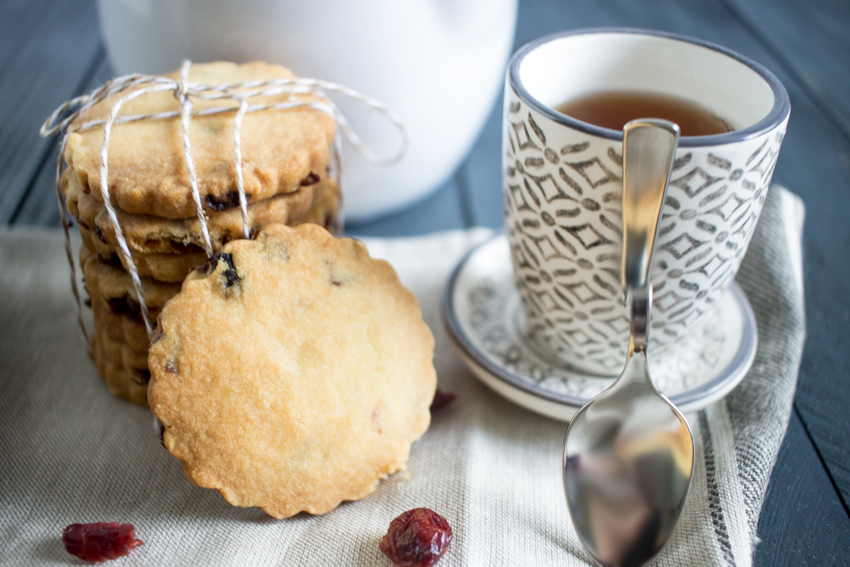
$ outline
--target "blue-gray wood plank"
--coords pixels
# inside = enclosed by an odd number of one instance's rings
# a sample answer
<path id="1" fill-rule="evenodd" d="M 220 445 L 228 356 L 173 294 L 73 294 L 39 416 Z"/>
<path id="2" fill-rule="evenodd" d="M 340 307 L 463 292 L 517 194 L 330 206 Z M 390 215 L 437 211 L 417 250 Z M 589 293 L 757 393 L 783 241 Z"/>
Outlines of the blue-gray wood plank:
<path id="1" fill-rule="evenodd" d="M 79 93 L 89 81 L 94 55 L 101 44 L 94 1 L 55 2 L 48 0 L 4 0 L 0 5 L 0 101 L 2 105 L 0 125 L 0 222 L 10 222 L 49 155 L 53 142 L 39 137 L 38 130 L 51 111 L 63 102 Z"/>
<path id="2" fill-rule="evenodd" d="M 818 452 L 839 492 L 846 511 L 850 500 L 850 383 L 850 264 L 850 224 L 846 221 L 850 208 L 850 82 L 850 2 L 827 2 L 823 0 L 787 0 L 781 3 L 762 0 L 728 0 L 735 12 L 775 57 L 792 98 L 792 116 L 774 179 L 793 189 L 804 198 L 807 209 L 805 233 L 805 277 L 808 336 L 795 403 L 808 433 L 814 439 Z"/>
<path id="3" fill-rule="evenodd" d="M 58 141 L 53 138 L 49 154 L 35 179 L 31 182 L 29 190 L 14 213 L 10 221 L 14 224 L 49 226 L 59 226 L 60 218 L 56 193 L 56 169 L 58 153 Z M 88 92 L 101 85 L 114 75 L 106 60 L 104 49 L 100 47 L 92 53 L 92 58 L 84 84 L 80 84 L 79 91 L 74 96 Z"/>
<path id="4" fill-rule="evenodd" d="M 722 0 L 748 28 L 794 78 L 798 85 L 803 86 L 824 114 L 828 117 L 850 138 L 850 81 L 848 69 L 848 56 L 850 45 L 850 2 L 831 0 L 786 0 L 779 2 L 772 0 Z"/>
<path id="5" fill-rule="evenodd" d="M 850 3 L 840 0 L 729 0 L 696 2 L 607 0 L 594 2 L 551 0 L 521 0 L 516 45 L 546 33 L 589 26 L 629 26 L 667 30 L 717 42 L 757 60 L 775 72 L 786 85 L 792 100 L 792 118 L 774 179 L 798 193 L 806 200 L 805 275 L 809 340 L 806 347 L 792 419 L 771 480 L 758 531 L 762 543 L 756 548 L 755 565 L 850 565 L 848 504 L 850 489 L 850 334 L 845 331 L 850 323 L 850 224 L 844 220 L 850 209 L 850 99 L 845 96 L 850 88 Z M 37 129 L 48 113 L 61 102 L 102 82 L 110 75 L 104 62 L 93 1 L 1 0 L 0 5 L 0 159 L 0 223 L 57 225 L 51 143 L 37 138 Z M 359 235 L 407 235 L 480 225 L 497 228 L 502 224 L 501 169 L 501 104 L 499 100 L 471 154 L 448 182 L 422 201 L 378 221 L 349 227 L 348 233 Z"/>
<path id="6" fill-rule="evenodd" d="M 768 567 L 793 566 L 850 566 L 850 521 L 840 501 L 836 498 L 824 468 L 819 466 L 818 456 L 797 413 L 793 413 L 776 463 L 760 518 L 758 533 L 761 542 L 756 547 L 754 565 Z"/>

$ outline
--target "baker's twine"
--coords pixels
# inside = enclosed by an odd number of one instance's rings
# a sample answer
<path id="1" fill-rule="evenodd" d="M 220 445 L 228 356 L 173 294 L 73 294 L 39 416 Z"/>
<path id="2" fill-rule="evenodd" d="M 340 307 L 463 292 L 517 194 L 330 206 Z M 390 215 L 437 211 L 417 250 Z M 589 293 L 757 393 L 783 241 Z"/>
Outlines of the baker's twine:
<path id="1" fill-rule="evenodd" d="M 159 76 L 133 74 L 112 79 L 90 93 L 72 99 L 59 106 L 45 122 L 40 131 L 43 137 L 64 133 L 60 144 L 57 168 L 56 188 L 61 221 L 65 235 L 66 251 L 71 268 L 72 290 L 78 305 L 78 321 L 89 349 L 91 345 L 83 316 L 83 307 L 70 238 L 70 224 L 67 219 L 60 178 L 66 166 L 63 157 L 68 134 L 103 127 L 104 134 L 101 152 L 100 177 L 100 191 L 109 221 L 114 230 L 122 259 L 130 275 L 148 337 L 152 337 L 153 326 L 144 295 L 144 288 L 111 199 L 108 187 L 108 147 L 113 125 L 143 120 L 159 120 L 180 117 L 184 158 L 194 205 L 201 228 L 205 252 L 209 258 L 214 254 L 192 155 L 189 128 L 192 117 L 235 112 L 234 143 L 237 188 L 244 238 L 249 238 L 250 230 L 244 182 L 241 143 L 241 127 L 245 113 L 266 110 L 283 110 L 302 107 L 312 108 L 329 114 L 338 126 L 331 146 L 333 175 L 341 191 L 341 134 L 368 161 L 375 165 L 389 165 L 401 160 L 409 145 L 406 130 L 399 117 L 380 102 L 357 91 L 331 82 L 308 78 L 298 78 L 243 82 L 224 85 L 207 85 L 188 82 L 191 61 L 184 61 L 178 81 Z M 370 149 L 353 130 L 335 103 L 327 96 L 328 92 L 338 93 L 366 105 L 386 118 L 400 132 L 399 150 L 392 156 L 382 157 Z M 137 115 L 118 116 L 120 109 L 127 102 L 146 94 L 171 90 L 179 104 L 179 110 Z M 131 91 L 114 102 L 106 118 L 75 124 L 76 120 L 102 100 L 127 90 Z M 227 106 L 195 109 L 191 98 L 206 100 L 231 100 L 239 103 L 238 109 Z M 253 97 L 290 95 L 286 101 L 266 104 L 249 104 Z M 300 94 L 312 94 L 320 100 L 305 101 L 295 97 Z"/>

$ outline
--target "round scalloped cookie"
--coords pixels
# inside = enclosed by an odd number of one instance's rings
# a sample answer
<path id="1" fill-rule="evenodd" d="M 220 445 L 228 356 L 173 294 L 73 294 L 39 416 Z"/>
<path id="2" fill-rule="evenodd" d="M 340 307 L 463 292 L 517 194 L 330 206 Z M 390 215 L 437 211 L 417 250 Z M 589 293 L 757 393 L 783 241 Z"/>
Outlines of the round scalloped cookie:
<path id="1" fill-rule="evenodd" d="M 203 238 L 197 216 L 186 219 L 165 219 L 149 215 L 132 214 L 116 208 L 116 213 L 124 237 L 131 251 L 143 253 L 181 253 L 188 247 L 203 248 Z M 336 183 L 331 180 L 323 180 L 312 185 L 303 187 L 294 192 L 275 196 L 252 203 L 247 207 L 249 231 L 257 230 L 263 226 L 274 223 L 297 224 L 305 217 L 324 192 L 335 192 Z M 103 241 L 115 249 L 119 244 L 104 203 L 83 190 L 75 176 L 70 174 L 67 168 L 61 177 L 68 210 L 84 226 L 97 230 Z M 238 201 L 233 201 L 226 210 L 207 214 L 207 227 L 214 249 L 219 249 L 225 242 L 243 237 L 243 223 Z"/>
<path id="2" fill-rule="evenodd" d="M 146 370 L 125 367 L 124 365 L 114 362 L 110 357 L 102 336 L 97 333 L 92 337 L 93 357 L 98 373 L 106 383 L 109 390 L 115 396 L 142 406 L 147 406 L 147 394 L 149 375 Z"/>
<path id="3" fill-rule="evenodd" d="M 125 343 L 133 349 L 147 352 L 150 343 L 144 323 L 139 319 L 127 314 L 118 314 L 111 312 L 105 301 L 101 298 L 91 300 L 91 306 L 94 317 L 94 327 L 95 333 L 102 331 L 111 337 Z M 157 313 L 155 309 L 151 313 L 152 318 L 157 317 Z"/>
<path id="4" fill-rule="evenodd" d="M 101 345 L 103 354 L 112 363 L 127 370 L 132 372 L 140 377 L 139 382 L 146 385 L 149 380 L 149 375 L 147 363 L 148 352 L 147 349 L 139 350 L 133 348 L 121 339 L 112 336 L 103 329 L 95 330 L 94 335 Z"/>
<path id="5" fill-rule="evenodd" d="M 360 499 L 376 489 L 379 479 L 404 467 L 412 443 L 426 431 L 437 381 L 433 363 L 434 341 L 412 293 L 402 286 L 390 264 L 370 258 L 363 244 L 351 239 L 336 239 L 317 225 L 304 225 L 294 228 L 274 224 L 260 232 L 256 239 L 230 242 L 207 266 L 186 278 L 181 292 L 164 307 L 148 358 L 152 376 L 147 395 L 152 410 L 164 426 L 163 443 L 181 461 L 187 477 L 198 486 L 217 489 L 232 505 L 258 506 L 274 517 L 288 517 L 303 511 L 315 514 L 327 513 L 343 501 Z"/>
<path id="6" fill-rule="evenodd" d="M 200 247 L 188 244 L 180 253 L 154 253 L 132 252 L 135 263 L 140 276 L 166 282 L 182 282 L 192 269 L 206 261 L 206 255 Z M 311 223 L 330 228 L 336 220 L 340 207 L 340 193 L 337 185 L 333 180 L 329 180 L 316 189 L 312 206 L 299 218 L 291 218 L 287 221 L 293 225 Z M 117 253 L 118 248 L 107 240 L 106 236 L 82 221 L 78 226 L 84 245 L 93 250 L 107 263 L 122 264 L 126 268 L 123 257 Z M 214 250 L 219 251 L 224 242 L 217 239 L 214 243 Z M 263 220 L 274 220 L 270 217 Z"/>
<path id="7" fill-rule="evenodd" d="M 154 215 L 165 218 L 188 218 L 196 214 L 184 158 L 181 120 L 177 117 L 166 119 L 149 119 L 117 124 L 113 128 L 109 146 L 109 189 L 114 205 L 130 213 Z M 244 117 L 241 131 L 244 187 L 250 203 L 279 194 L 292 192 L 326 174 L 335 127 L 333 118 L 324 111 L 308 107 L 248 112 Z M 222 203 L 230 202 L 236 189 L 234 138 L 234 112 L 192 117 L 189 133 L 201 199 L 212 211 Z M 103 127 L 68 134 L 64 157 L 83 187 L 88 187 L 95 198 L 101 199 L 100 174 Z M 227 61 L 193 65 L 190 69 L 189 82 L 211 85 L 293 78 L 292 72 L 282 67 L 258 62 L 239 65 Z M 145 94 L 124 104 L 119 116 L 140 115 L 178 110 L 179 104 L 172 91 Z M 119 97 L 126 95 L 127 90 L 98 103 L 76 120 L 71 127 L 105 118 Z M 223 106 L 238 108 L 236 101 L 193 99 L 195 110 Z M 250 104 L 287 102 L 290 94 L 250 98 Z M 319 101 L 314 95 L 300 94 L 296 98 L 311 102 Z M 175 71 L 164 76 L 177 81 L 181 72 Z"/>
<path id="8" fill-rule="evenodd" d="M 86 288 L 92 298 L 100 297 L 108 304 L 118 307 L 112 311 L 121 312 L 133 311 L 137 318 L 141 317 L 140 307 L 136 299 L 136 294 L 129 273 L 122 268 L 105 263 L 90 249 L 84 244 L 80 251 L 80 264 L 82 268 L 86 284 Z M 180 291 L 181 283 L 168 283 L 149 278 L 142 278 L 141 281 L 144 292 L 145 302 L 149 309 L 159 309 L 172 297 Z"/>

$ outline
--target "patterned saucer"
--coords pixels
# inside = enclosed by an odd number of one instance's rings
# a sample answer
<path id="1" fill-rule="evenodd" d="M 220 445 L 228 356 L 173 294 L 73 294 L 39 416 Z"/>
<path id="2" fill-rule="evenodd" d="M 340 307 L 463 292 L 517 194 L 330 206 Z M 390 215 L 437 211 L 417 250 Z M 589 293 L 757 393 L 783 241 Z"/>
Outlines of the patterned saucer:
<path id="1" fill-rule="evenodd" d="M 481 381 L 506 398 L 534 412 L 556 419 L 568 421 L 577 409 L 612 384 L 616 377 L 601 377 L 574 370 L 553 359 L 528 340 L 523 331 L 525 322 L 519 296 L 514 285 L 507 238 L 500 235 L 476 247 L 462 260 L 449 279 L 444 296 L 443 316 L 450 335 L 461 357 Z M 720 300 L 713 314 L 708 317 L 704 325 L 681 343 L 673 353 L 666 353 L 659 359 L 650 353 L 649 364 L 654 383 L 685 413 L 701 409 L 729 393 L 743 378 L 752 365 L 757 345 L 757 328 L 754 314 L 745 295 L 737 283 L 733 283 Z"/>

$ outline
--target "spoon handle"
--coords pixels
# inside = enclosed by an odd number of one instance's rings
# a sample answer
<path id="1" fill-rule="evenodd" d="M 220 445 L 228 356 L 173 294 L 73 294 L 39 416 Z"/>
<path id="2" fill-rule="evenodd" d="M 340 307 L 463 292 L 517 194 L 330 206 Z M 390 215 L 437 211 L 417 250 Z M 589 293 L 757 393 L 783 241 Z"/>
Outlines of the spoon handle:
<path id="1" fill-rule="evenodd" d="M 679 136 L 679 128 L 675 123 L 658 119 L 639 119 L 627 123 L 624 128 L 623 157 L 623 249 L 621 269 L 621 283 L 624 290 L 632 297 L 632 322 L 629 352 L 645 350 L 649 333 L 648 325 L 652 295 L 649 279 L 649 271 L 662 208 L 672 169 L 672 165 Z"/>

